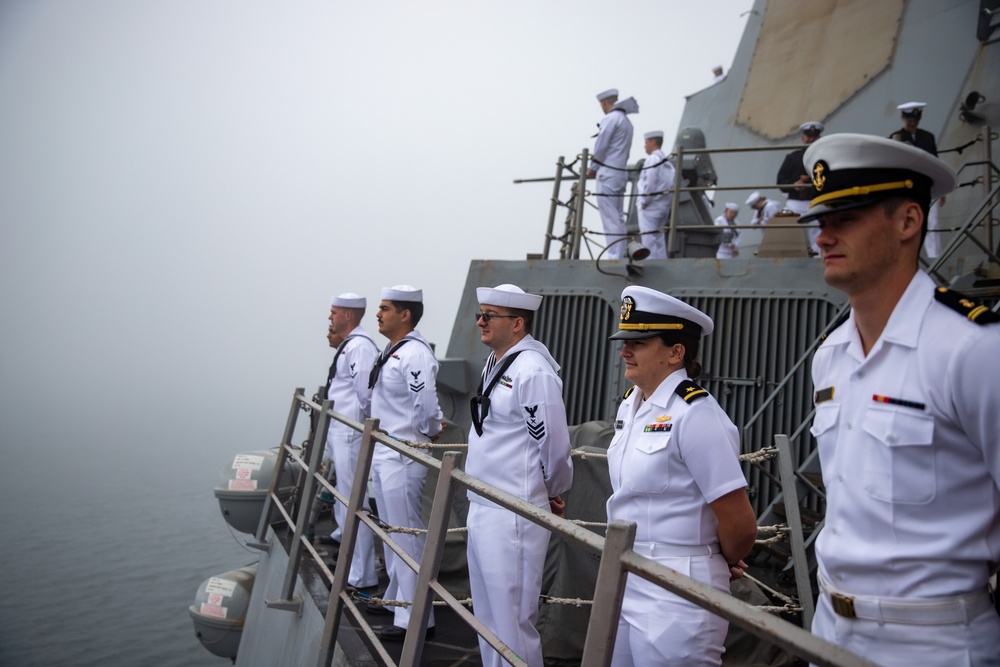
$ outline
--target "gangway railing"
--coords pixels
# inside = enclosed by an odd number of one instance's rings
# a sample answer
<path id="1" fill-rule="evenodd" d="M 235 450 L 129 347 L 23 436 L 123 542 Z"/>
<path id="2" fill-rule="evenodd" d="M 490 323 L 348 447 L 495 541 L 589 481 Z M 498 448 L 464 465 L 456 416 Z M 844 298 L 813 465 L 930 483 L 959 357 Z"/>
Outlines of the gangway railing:
<path id="1" fill-rule="evenodd" d="M 300 611 L 302 601 L 291 598 L 303 553 L 308 552 L 318 568 L 330 577 L 330 571 L 305 537 L 316 483 L 323 486 L 340 502 L 347 503 L 347 519 L 332 582 L 325 624 L 316 664 L 320 667 L 332 665 L 343 611 L 350 613 L 373 645 L 384 665 L 395 665 L 348 591 L 347 581 L 358 530 L 363 525 L 374 532 L 418 576 L 411 616 L 398 666 L 411 667 L 420 663 L 432 601 L 436 595 L 514 666 L 526 664 L 437 581 L 455 490 L 466 488 L 572 542 L 600 558 L 591 613 L 583 651 L 582 667 L 602 667 L 610 664 L 628 574 L 636 575 L 704 608 L 751 633 L 817 665 L 832 667 L 869 667 L 873 664 L 788 622 L 634 552 L 635 523 L 608 523 L 606 538 L 489 485 L 459 469 L 462 453 L 448 450 L 441 461 L 419 451 L 417 447 L 379 432 L 377 419 L 369 419 L 362 424 L 335 412 L 331 400 L 317 406 L 300 388 L 295 391 L 278 458 L 278 471 L 289 459 L 307 467 L 296 517 L 284 509 L 277 494 L 277 484 L 272 482 L 254 541 L 248 545 L 267 550 L 271 545 L 265 540 L 274 510 L 294 529 L 282 597 L 265 602 L 271 610 Z M 362 507 L 374 451 L 377 445 L 389 447 L 401 455 L 439 473 L 423 553 L 418 565 Z M 345 499 L 323 476 L 319 466 L 324 440 L 331 418 L 361 433 L 361 445 L 351 498 Z M 320 410 L 318 422 L 307 452 L 300 456 L 294 453 L 291 440 L 299 410 Z"/>

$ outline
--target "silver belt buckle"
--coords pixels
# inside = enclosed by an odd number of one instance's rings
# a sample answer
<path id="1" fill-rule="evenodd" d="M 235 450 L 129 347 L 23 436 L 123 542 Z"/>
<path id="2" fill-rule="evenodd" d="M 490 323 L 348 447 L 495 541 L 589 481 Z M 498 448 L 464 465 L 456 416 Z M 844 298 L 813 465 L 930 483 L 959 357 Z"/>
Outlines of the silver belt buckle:
<path id="1" fill-rule="evenodd" d="M 846 618 L 857 618 L 854 605 L 854 598 L 850 596 L 846 596 L 832 591 L 830 594 L 833 610 L 839 615 Z"/>

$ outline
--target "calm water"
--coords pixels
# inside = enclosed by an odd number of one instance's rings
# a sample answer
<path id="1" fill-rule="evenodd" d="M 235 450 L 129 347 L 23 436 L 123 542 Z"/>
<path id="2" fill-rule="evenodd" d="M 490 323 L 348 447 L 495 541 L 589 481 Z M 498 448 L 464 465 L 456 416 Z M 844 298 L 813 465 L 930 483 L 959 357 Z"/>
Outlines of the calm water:
<path id="1" fill-rule="evenodd" d="M 196 639 L 188 610 L 200 583 L 208 577 L 255 562 L 258 556 L 242 547 L 243 535 L 230 533 L 212 492 L 221 470 L 236 452 L 271 446 L 280 440 L 284 406 L 276 404 L 273 431 L 248 445 L 203 438 L 182 443 L 161 428 L 128 441 L 119 434 L 103 437 L 94 430 L 79 438 L 53 442 L 51 437 L 18 435 L 5 428 L 0 457 L 0 506 L 4 507 L 2 561 L 0 572 L 0 664 L 4 667 L 118 665 L 199 665 L 222 667 L 231 663 L 208 652 Z"/>

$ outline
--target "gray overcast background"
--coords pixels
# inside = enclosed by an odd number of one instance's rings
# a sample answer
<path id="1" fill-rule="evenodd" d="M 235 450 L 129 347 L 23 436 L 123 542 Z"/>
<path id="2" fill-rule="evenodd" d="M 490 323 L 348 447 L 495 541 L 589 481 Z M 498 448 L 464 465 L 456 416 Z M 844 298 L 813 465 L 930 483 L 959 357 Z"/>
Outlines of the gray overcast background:
<path id="1" fill-rule="evenodd" d="M 381 286 L 407 282 L 425 289 L 426 316 L 420 328 L 444 356 L 470 258 L 516 259 L 541 250 L 550 185 L 511 185 L 514 178 L 552 175 L 556 158 L 590 146 L 600 112 L 594 93 L 613 86 L 640 102 L 632 160 L 642 157 L 642 132 L 662 128 L 672 142 L 685 96 L 711 84 L 713 64 L 729 68 L 752 0 L 707 2 L 615 1 L 260 2 L 256 1 L 0 0 L 0 421 L 5 449 L 29 436 L 63 447 L 101 439 L 114 449 L 127 436 L 138 447 L 152 431 L 196 446 L 215 441 L 220 452 L 277 444 L 292 388 L 320 384 L 330 359 L 324 338 L 329 295 L 351 289 L 369 297 L 368 330 L 376 332 L 373 314 Z M 585 223 L 600 227 L 595 211 Z"/>

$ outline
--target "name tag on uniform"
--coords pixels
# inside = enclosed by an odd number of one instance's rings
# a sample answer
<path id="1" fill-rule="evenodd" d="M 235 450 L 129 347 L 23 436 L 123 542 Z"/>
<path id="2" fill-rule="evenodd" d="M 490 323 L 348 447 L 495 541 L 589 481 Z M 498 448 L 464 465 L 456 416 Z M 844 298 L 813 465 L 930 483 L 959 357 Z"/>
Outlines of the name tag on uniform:
<path id="1" fill-rule="evenodd" d="M 820 403 L 832 400 L 834 396 L 834 387 L 827 387 L 829 388 L 822 389 L 815 392 L 814 401 L 815 404 L 820 404 Z"/>
<path id="2" fill-rule="evenodd" d="M 623 429 L 623 420 L 618 419 L 620 420 L 615 420 L 614 425 L 615 430 L 619 430 Z"/>

